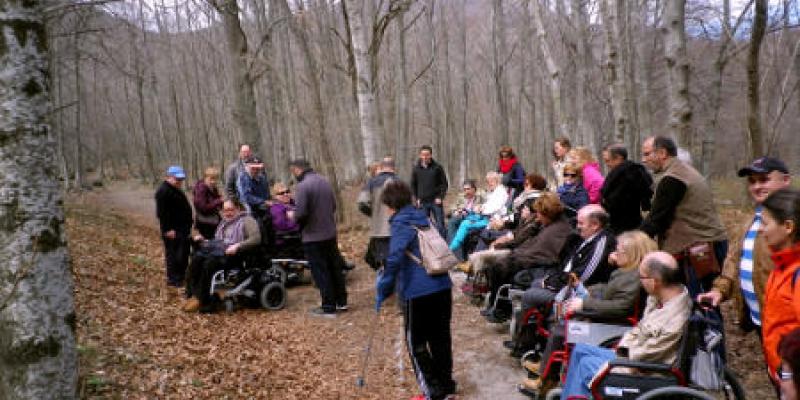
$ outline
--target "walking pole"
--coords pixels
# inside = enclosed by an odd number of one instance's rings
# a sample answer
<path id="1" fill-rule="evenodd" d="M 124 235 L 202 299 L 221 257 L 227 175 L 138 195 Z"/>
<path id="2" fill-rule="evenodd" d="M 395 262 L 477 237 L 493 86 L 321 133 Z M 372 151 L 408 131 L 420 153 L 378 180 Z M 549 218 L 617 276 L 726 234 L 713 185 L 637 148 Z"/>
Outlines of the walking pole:
<path id="1" fill-rule="evenodd" d="M 380 310 L 376 310 L 374 315 L 374 319 L 371 330 L 366 347 L 361 369 L 361 374 L 357 377 L 356 384 L 357 387 L 361 388 L 365 387 L 366 383 L 365 378 L 373 340 L 375 334 L 379 327 L 379 321 L 380 323 L 379 314 Z"/>

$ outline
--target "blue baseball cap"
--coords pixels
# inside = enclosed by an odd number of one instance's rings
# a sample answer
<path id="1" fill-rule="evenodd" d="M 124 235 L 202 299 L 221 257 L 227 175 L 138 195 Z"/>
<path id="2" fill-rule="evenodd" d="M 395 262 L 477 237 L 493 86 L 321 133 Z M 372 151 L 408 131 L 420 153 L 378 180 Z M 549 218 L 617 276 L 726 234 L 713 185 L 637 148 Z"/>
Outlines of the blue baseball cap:
<path id="1" fill-rule="evenodd" d="M 744 177 L 755 173 L 760 174 L 767 174 L 773 171 L 779 171 L 785 174 L 789 174 L 789 171 L 784 162 L 778 159 L 770 157 L 762 157 L 755 160 L 749 165 L 743 168 L 738 171 L 738 177 Z"/>
<path id="2" fill-rule="evenodd" d="M 166 174 L 168 176 L 174 177 L 178 179 L 185 179 L 186 175 L 184 171 L 181 166 L 173 165 L 168 168 Z"/>

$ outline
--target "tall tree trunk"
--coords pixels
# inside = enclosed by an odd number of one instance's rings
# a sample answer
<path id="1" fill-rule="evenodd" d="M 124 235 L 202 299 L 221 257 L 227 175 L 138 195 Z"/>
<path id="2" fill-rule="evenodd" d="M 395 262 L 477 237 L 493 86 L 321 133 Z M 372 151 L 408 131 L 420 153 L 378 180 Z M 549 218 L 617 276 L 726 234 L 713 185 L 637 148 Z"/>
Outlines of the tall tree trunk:
<path id="1" fill-rule="evenodd" d="M 249 57 L 247 40 L 241 25 L 239 14 L 239 8 L 236 0 L 225 0 L 218 10 L 222 16 L 227 45 L 227 49 L 232 73 L 233 89 L 233 96 L 235 100 L 235 106 L 233 114 L 234 120 L 237 124 L 244 142 L 250 145 L 254 153 L 258 153 L 261 141 L 256 108 L 256 102 L 252 79 L 249 68 L 248 61 Z"/>
<path id="2" fill-rule="evenodd" d="M 747 88 L 748 112 L 747 117 L 748 135 L 751 159 L 764 156 L 764 145 L 763 134 L 761 124 L 760 101 L 760 95 L 759 86 L 760 82 L 759 69 L 759 58 L 761 46 L 766 32 L 767 18 L 767 0 L 756 0 L 755 3 L 754 17 L 751 38 L 747 60 Z"/>
<path id="3" fill-rule="evenodd" d="M 398 17 L 396 27 L 398 34 L 398 44 L 399 62 L 398 66 L 399 71 L 397 84 L 398 88 L 397 103 L 397 125 L 395 147 L 395 157 L 399 165 L 404 166 L 411 161 L 408 149 L 409 143 L 409 108 L 408 104 L 409 90 L 405 25 L 405 13 L 401 13 Z M 404 176 L 407 169 L 404 168 L 401 172 Z"/>
<path id="4" fill-rule="evenodd" d="M 605 66 L 606 79 L 611 99 L 614 124 L 614 133 L 611 141 L 618 143 L 625 143 L 629 128 L 629 119 L 627 109 L 627 102 L 624 85 L 625 71 L 620 54 L 620 37 L 618 5 L 618 0 L 600 0 L 600 12 L 602 17 L 605 36 L 606 59 Z"/>
<path id="5" fill-rule="evenodd" d="M 74 180 L 76 188 L 79 191 L 83 189 L 83 173 L 84 169 L 83 160 L 83 146 L 82 139 L 83 133 L 81 130 L 82 108 L 82 91 L 81 78 L 80 43 L 79 34 L 76 26 L 76 31 L 73 35 L 74 69 L 75 97 L 76 95 L 75 108 L 75 123 L 74 127 L 75 139 L 75 175 Z"/>
<path id="6" fill-rule="evenodd" d="M 56 162 L 56 146 L 46 120 L 50 108 L 47 65 L 47 41 L 43 18 L 43 1 L 2 1 L 0 25 L 5 33 L 3 45 L 0 49 L 0 100 L 3 110 L 0 117 L 0 217 L 0 311 L 0 397 L 11 399 L 75 398 L 78 377 L 72 280 L 63 225 L 62 193 L 52 164 Z"/>
<path id="7" fill-rule="evenodd" d="M 670 114 L 669 119 L 669 126 L 671 134 L 676 138 L 680 146 L 691 149 L 691 130 L 692 110 L 690 102 L 689 84 L 690 68 L 686 47 L 685 24 L 685 8 L 686 0 L 666 0 L 664 10 L 663 23 L 661 29 L 664 40 L 664 52 L 668 77 L 669 103 Z"/>
<path id="8" fill-rule="evenodd" d="M 462 182 L 466 179 L 469 173 L 468 157 L 469 147 L 469 129 L 468 124 L 469 92 L 469 84 L 467 64 L 468 63 L 467 30 L 467 9 L 466 2 L 461 2 L 460 8 L 459 35 L 459 44 L 461 56 L 459 73 L 461 84 L 461 98 L 462 107 L 460 127 L 461 135 L 459 142 L 459 181 Z"/>
<path id="9" fill-rule="evenodd" d="M 507 56 L 507 41 L 505 27 L 503 0 L 493 0 L 492 17 L 493 26 L 492 33 L 493 55 L 492 59 L 494 83 L 495 95 L 495 99 L 497 106 L 496 129 L 498 129 L 500 135 L 499 139 L 501 145 L 510 145 L 508 101 L 507 93 L 508 89 L 508 77 L 505 68 L 505 59 Z"/>
<path id="10" fill-rule="evenodd" d="M 552 105 L 553 108 L 552 117 L 558 129 L 556 135 L 566 135 L 569 131 L 569 125 L 563 111 L 562 105 L 561 86 L 561 71 L 554 57 L 547 39 L 547 31 L 545 29 L 542 16 L 542 8 L 538 0 L 534 0 L 532 3 L 534 22 L 536 27 L 536 32 L 542 54 L 550 80 L 550 86 Z"/>
<path id="11" fill-rule="evenodd" d="M 379 144 L 383 137 L 382 129 L 379 122 L 378 110 L 374 89 L 372 85 L 374 80 L 372 67 L 369 54 L 370 44 L 364 24 L 362 2 L 357 0 L 345 0 L 349 16 L 350 28 L 352 36 L 353 53 L 357 79 L 357 95 L 363 151 L 363 161 L 365 166 L 375 161 L 380 153 Z"/>

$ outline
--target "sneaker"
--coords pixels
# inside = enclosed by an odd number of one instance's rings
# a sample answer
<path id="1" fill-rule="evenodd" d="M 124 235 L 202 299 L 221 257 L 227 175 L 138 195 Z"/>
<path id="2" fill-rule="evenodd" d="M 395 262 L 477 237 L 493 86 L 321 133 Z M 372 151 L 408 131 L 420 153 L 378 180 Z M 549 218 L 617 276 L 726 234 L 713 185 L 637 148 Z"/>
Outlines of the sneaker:
<path id="1" fill-rule="evenodd" d="M 336 311 L 339 312 L 345 312 L 349 310 L 349 308 L 347 304 L 343 304 L 345 305 L 337 305 L 336 307 Z"/>
<path id="2" fill-rule="evenodd" d="M 324 307 L 316 307 L 309 310 L 309 311 L 312 316 L 324 317 L 329 318 L 335 318 L 336 316 L 336 312 L 334 308 L 333 310 L 322 308 Z"/>
<path id="3" fill-rule="evenodd" d="M 186 301 L 181 308 L 183 312 L 196 312 L 200 307 L 200 302 L 198 298 L 194 297 L 190 297 L 190 298 L 186 300 Z"/>

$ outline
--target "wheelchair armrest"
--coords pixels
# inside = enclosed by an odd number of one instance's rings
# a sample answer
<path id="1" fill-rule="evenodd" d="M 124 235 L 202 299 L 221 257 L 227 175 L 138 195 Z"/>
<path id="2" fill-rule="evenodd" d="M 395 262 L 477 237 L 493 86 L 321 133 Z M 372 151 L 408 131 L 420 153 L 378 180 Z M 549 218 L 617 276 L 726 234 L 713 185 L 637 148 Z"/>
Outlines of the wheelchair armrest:
<path id="1" fill-rule="evenodd" d="M 597 312 L 578 311 L 567 314 L 567 319 L 571 319 L 575 318 L 582 319 L 588 319 L 593 322 L 617 325 L 632 325 L 629 317 L 611 317 L 603 315 Z"/>
<path id="2" fill-rule="evenodd" d="M 652 372 L 659 372 L 672 373 L 674 369 L 673 365 L 669 364 L 658 363 L 639 361 L 632 360 L 625 358 L 618 358 L 609 362 L 608 366 L 609 370 L 615 367 L 620 367 L 635 368 L 641 371 Z"/>

